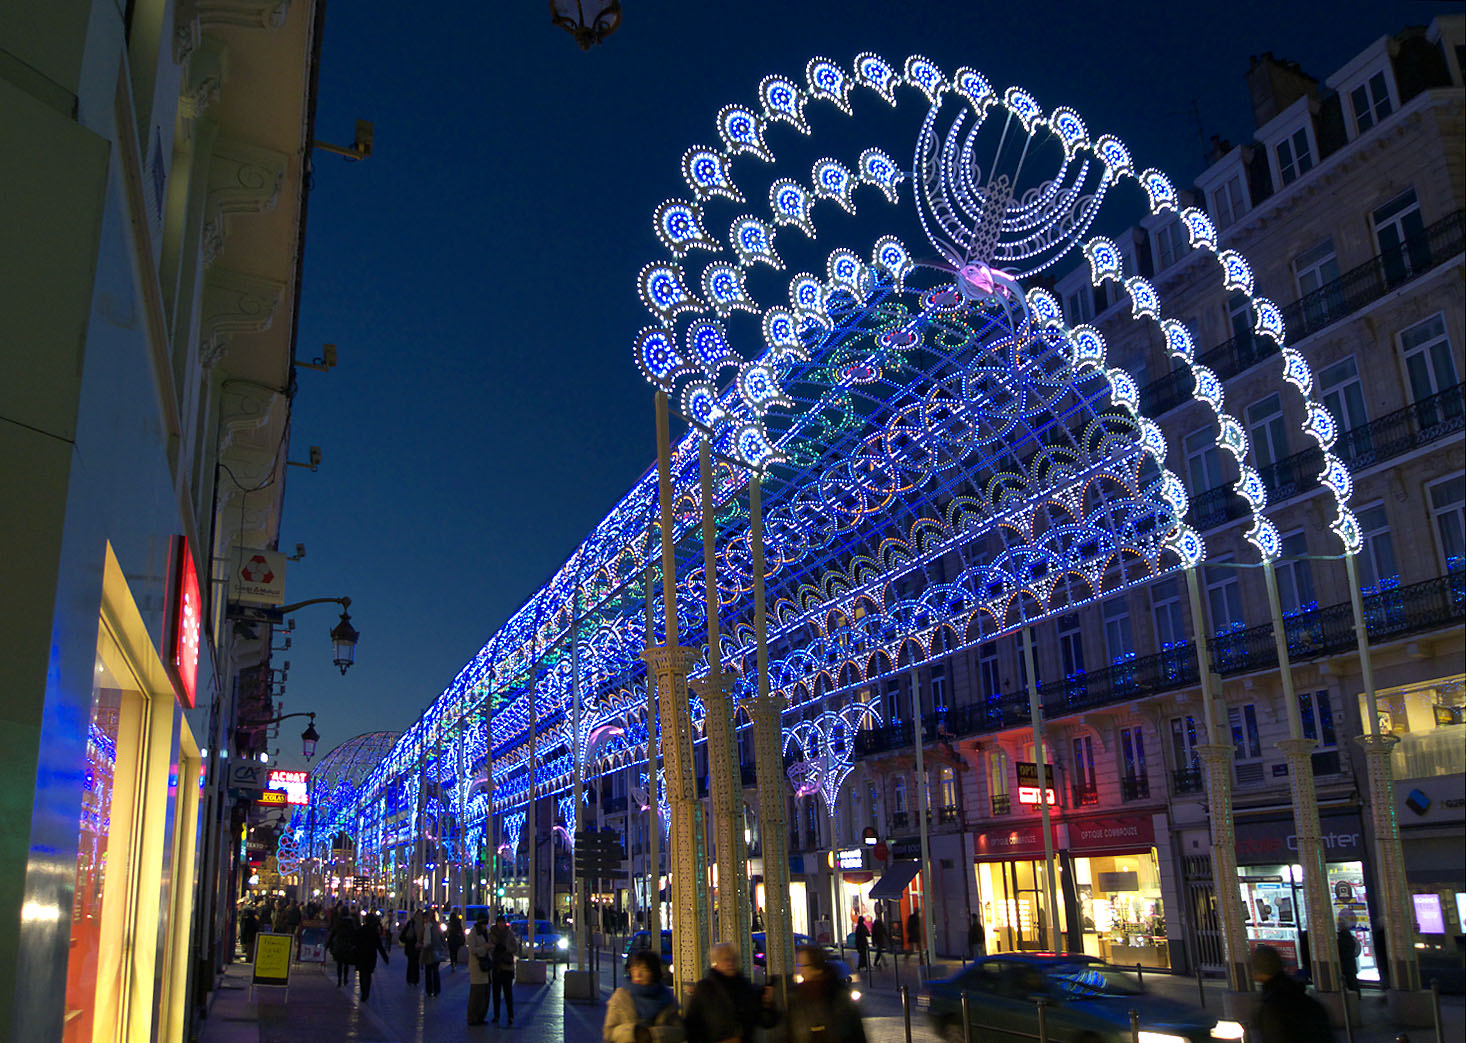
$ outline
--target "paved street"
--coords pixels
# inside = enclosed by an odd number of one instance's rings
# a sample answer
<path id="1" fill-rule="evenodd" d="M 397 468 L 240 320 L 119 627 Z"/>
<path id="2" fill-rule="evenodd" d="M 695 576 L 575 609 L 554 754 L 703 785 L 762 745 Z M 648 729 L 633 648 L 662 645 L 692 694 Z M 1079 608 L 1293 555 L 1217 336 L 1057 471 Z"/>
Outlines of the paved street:
<path id="1" fill-rule="evenodd" d="M 240 962 L 230 966 L 202 1031 L 202 1043 L 435 1043 L 452 1039 L 512 1040 L 522 1043 L 598 1040 L 613 973 L 612 958 L 603 955 L 601 1001 L 595 1005 L 564 1002 L 562 977 L 558 972 L 544 987 L 516 986 L 516 1024 L 471 1029 L 465 1025 L 468 982 L 466 969 L 443 973 L 443 992 L 438 998 L 426 999 L 420 986 L 407 986 L 400 952 L 395 952 L 392 964 L 378 968 L 369 1002 L 361 1003 L 356 990 L 336 987 L 334 966 L 294 965 L 288 998 L 276 990 L 262 989 L 253 1003 L 249 996 L 247 967 Z M 930 1043 L 938 1038 L 927 1023 L 913 963 L 901 961 L 898 974 L 911 991 L 911 1036 L 906 1034 L 895 967 L 886 966 L 871 979 L 862 1002 L 867 1035 L 872 1043 Z M 1354 1043 L 1391 1043 L 1400 1030 L 1386 1022 L 1383 1002 L 1377 995 L 1367 994 L 1363 1010 L 1364 1025 L 1354 1028 Z M 1195 979 L 1159 974 L 1146 977 L 1147 988 L 1192 1004 L 1199 1000 Z M 1443 998 L 1443 1040 L 1464 1039 L 1463 997 Z M 1220 985 L 1210 981 L 1203 986 L 1208 1008 L 1217 1012 L 1221 1007 Z M 1430 1043 L 1434 1036 L 1430 1029 L 1407 1030 L 1412 1043 Z M 939 973 L 952 973 L 958 964 L 938 965 Z"/>

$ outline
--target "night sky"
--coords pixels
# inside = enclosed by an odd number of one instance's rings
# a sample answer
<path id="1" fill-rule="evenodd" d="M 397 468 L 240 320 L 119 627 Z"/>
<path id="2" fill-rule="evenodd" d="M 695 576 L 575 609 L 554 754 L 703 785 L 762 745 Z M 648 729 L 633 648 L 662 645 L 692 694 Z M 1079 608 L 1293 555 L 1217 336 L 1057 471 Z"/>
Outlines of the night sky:
<path id="1" fill-rule="evenodd" d="M 920 52 L 949 74 L 963 64 L 983 72 L 998 90 L 1021 84 L 1048 110 L 1063 104 L 1079 110 L 1094 137 L 1111 131 L 1128 144 L 1139 167 L 1158 166 L 1183 187 L 1203 168 L 1204 144 L 1214 133 L 1244 144 L 1253 130 L 1244 77 L 1250 55 L 1269 50 L 1322 79 L 1377 38 L 1461 7 L 1439 2 L 1024 4 L 869 2 L 625 2 L 621 29 L 588 54 L 552 24 L 542 0 L 416 5 L 368 0 L 333 0 L 326 15 L 316 138 L 349 145 L 357 117 L 375 123 L 375 154 L 357 164 L 318 151 L 309 209 L 297 355 L 308 362 L 326 341 L 338 344 L 340 364 L 329 374 L 300 370 L 290 458 L 322 446 L 320 471 L 290 470 L 279 546 L 308 551 L 289 571 L 287 599 L 348 595 L 361 637 L 356 666 L 344 678 L 331 666 L 328 632 L 338 618 L 329 605 L 296 612 L 289 673 L 283 710 L 316 712 L 322 752 L 363 731 L 406 728 L 647 468 L 654 452 L 650 393 L 631 359 L 632 337 L 649 321 L 634 288 L 640 266 L 664 255 L 652 232 L 651 212 L 664 198 L 687 195 L 678 161 L 691 144 L 719 145 L 713 116 L 727 102 L 758 108 L 755 89 L 762 76 L 779 72 L 802 84 L 807 60 L 818 54 L 843 64 L 870 49 L 897 67 Z M 293 728 L 279 745 L 284 766 L 303 766 Z M 876 136 L 870 142 L 909 160 L 911 142 Z M 880 106 L 861 88 L 853 97 L 858 118 Z M 917 95 L 903 89 L 900 106 L 915 129 Z M 795 133 L 785 127 L 770 134 L 775 149 Z M 808 163 L 782 173 L 808 180 Z"/>

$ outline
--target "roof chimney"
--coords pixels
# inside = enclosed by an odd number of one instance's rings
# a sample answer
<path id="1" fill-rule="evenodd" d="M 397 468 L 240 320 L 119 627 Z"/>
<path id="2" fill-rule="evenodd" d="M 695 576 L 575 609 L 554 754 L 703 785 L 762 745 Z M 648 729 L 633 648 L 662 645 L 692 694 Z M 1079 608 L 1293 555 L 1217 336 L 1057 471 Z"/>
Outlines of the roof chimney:
<path id="1" fill-rule="evenodd" d="M 1318 97 L 1318 81 L 1305 73 L 1296 62 L 1275 58 L 1271 52 L 1264 52 L 1263 56 L 1251 56 L 1246 78 L 1251 99 L 1256 127 L 1261 127 L 1301 97 Z"/>

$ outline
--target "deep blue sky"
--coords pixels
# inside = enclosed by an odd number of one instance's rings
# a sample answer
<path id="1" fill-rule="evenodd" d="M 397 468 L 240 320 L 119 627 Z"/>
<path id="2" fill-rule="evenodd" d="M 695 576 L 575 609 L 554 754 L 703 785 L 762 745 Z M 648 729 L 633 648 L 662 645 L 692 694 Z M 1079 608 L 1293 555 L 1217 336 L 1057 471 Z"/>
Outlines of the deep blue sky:
<path id="1" fill-rule="evenodd" d="M 356 665 L 344 679 L 331 667 L 327 632 L 337 619 L 327 606 L 299 612 L 284 710 L 317 710 L 322 752 L 362 731 L 405 728 L 631 485 L 653 456 L 650 396 L 631 359 L 632 336 L 649 321 L 635 293 L 636 271 L 659 254 L 650 215 L 663 198 L 685 195 L 678 162 L 690 144 L 718 145 L 713 115 L 730 101 L 757 108 L 755 85 L 774 71 L 803 83 L 806 60 L 819 53 L 847 66 L 859 51 L 876 51 L 895 66 L 919 52 L 948 72 L 969 64 L 1000 88 L 1022 84 L 1046 110 L 1065 103 L 1081 113 L 1093 134 L 1118 133 L 1142 166 L 1158 166 L 1184 186 L 1201 170 L 1202 133 L 1246 142 L 1253 128 L 1244 78 L 1249 56 L 1269 49 L 1322 79 L 1376 38 L 1460 7 L 1438 2 L 1012 4 L 752 0 L 720 4 L 626 0 L 622 28 L 589 54 L 552 26 L 543 0 L 413 5 L 372 0 L 332 0 L 326 16 L 316 137 L 346 145 L 358 116 L 375 122 L 375 154 L 359 165 L 316 152 L 297 353 L 308 361 L 325 341 L 339 344 L 340 365 L 328 375 L 302 369 L 293 417 L 292 459 L 318 443 L 325 459 L 318 473 L 291 470 L 280 547 L 305 542 L 308 555 L 289 570 L 288 599 L 347 594 L 362 637 Z M 299 763 L 297 729 L 287 729 L 282 763 Z M 873 140 L 901 159 L 907 144 Z"/>

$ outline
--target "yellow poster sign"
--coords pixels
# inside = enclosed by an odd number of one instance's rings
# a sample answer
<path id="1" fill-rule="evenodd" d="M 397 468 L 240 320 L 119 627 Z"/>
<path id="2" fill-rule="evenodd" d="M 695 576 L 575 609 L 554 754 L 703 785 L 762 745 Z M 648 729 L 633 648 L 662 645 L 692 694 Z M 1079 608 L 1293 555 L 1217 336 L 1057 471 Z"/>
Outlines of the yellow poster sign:
<path id="1" fill-rule="evenodd" d="M 252 985 L 288 986 L 292 947 L 295 941 L 291 934 L 261 933 L 256 936 L 252 978 Z"/>

